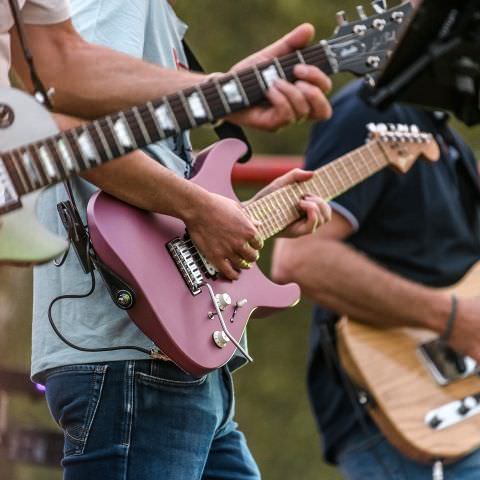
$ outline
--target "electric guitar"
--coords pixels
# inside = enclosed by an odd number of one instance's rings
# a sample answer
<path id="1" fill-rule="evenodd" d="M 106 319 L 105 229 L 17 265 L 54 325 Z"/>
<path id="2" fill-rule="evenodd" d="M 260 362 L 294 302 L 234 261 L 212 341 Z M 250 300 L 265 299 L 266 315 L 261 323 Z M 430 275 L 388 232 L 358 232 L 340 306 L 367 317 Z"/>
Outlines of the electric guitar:
<path id="1" fill-rule="evenodd" d="M 390 442 L 412 459 L 431 463 L 439 459 L 452 461 L 465 456 L 480 446 L 480 381 L 478 369 L 472 359 L 459 357 L 444 349 L 440 343 L 433 341 L 439 336 L 428 330 L 404 328 L 379 329 L 359 323 L 345 317 L 338 323 L 337 332 L 339 352 L 342 365 L 356 385 L 367 393 L 367 407 L 371 415 Z M 465 297 L 477 296 L 480 289 L 480 263 L 477 263 L 459 283 L 446 290 Z"/>
<path id="2" fill-rule="evenodd" d="M 264 101 L 266 89 L 279 77 L 294 82 L 293 67 L 299 63 L 316 65 L 326 73 L 349 72 L 359 75 L 366 75 L 376 71 L 385 60 L 396 43 L 399 31 L 411 9 L 409 1 L 389 10 L 382 8 L 383 2 L 374 1 L 375 15 L 367 18 L 362 11 L 360 20 L 348 23 L 342 14 L 338 15 L 339 25 L 332 39 L 238 72 L 226 75 L 151 102 L 103 118 L 60 134 L 49 114 L 29 96 L 15 89 L 0 88 L 0 192 L 0 263 L 32 264 L 45 262 L 59 256 L 66 247 L 65 241 L 50 234 L 35 218 L 35 207 L 40 189 L 157 141 L 201 125 L 213 122 L 232 113 Z"/>
<path id="3" fill-rule="evenodd" d="M 226 364 L 238 349 L 249 359 L 239 343 L 250 316 L 261 317 L 296 304 L 300 297 L 299 287 L 294 284 L 279 286 L 270 281 L 256 265 L 242 272 L 239 279 L 233 283 L 220 276 L 191 241 L 182 221 L 172 217 L 140 210 L 99 191 L 90 200 L 87 211 L 89 231 L 94 250 L 101 260 L 130 287 L 117 292 L 116 304 L 128 310 L 130 317 L 145 334 L 153 341 L 160 351 L 184 370 L 198 376 Z M 430 135 L 402 126 L 389 132 L 386 126 L 371 125 L 372 139 L 364 146 L 317 170 L 311 180 L 286 186 L 243 207 L 246 215 L 259 223 L 258 231 L 264 241 L 273 236 L 301 217 L 296 205 L 305 194 L 317 194 L 328 201 L 390 164 L 403 173 L 409 169 L 418 156 L 423 155 L 430 160 L 437 160 L 439 156 L 438 146 Z M 231 170 L 236 161 L 245 153 L 246 147 L 241 141 L 231 139 L 221 141 L 199 155 L 191 181 L 217 194 L 236 199 L 231 183 Z"/>

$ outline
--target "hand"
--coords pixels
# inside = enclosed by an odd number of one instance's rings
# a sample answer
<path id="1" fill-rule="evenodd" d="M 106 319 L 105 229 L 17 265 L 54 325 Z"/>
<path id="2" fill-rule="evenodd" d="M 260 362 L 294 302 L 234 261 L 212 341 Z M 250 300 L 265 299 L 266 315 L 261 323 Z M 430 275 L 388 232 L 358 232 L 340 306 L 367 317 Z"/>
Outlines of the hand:
<path id="1" fill-rule="evenodd" d="M 307 195 L 299 202 L 298 207 L 303 213 L 304 217 L 294 223 L 278 235 L 281 237 L 293 238 L 314 233 L 319 226 L 330 221 L 332 217 L 332 212 L 330 206 L 321 198 L 315 195 Z M 312 178 L 313 172 L 295 169 L 276 179 L 263 189 L 256 194 L 250 201 L 254 201 L 277 190 L 282 187 L 297 182 L 304 182 Z"/>
<path id="2" fill-rule="evenodd" d="M 254 225 L 244 212 L 240 204 L 225 197 L 211 193 L 205 192 L 192 211 L 188 219 L 184 218 L 189 234 L 203 255 L 228 279 L 235 280 L 239 278 L 239 269 L 248 267 L 245 262 L 252 263 L 258 259 L 259 255 L 258 250 L 263 246 L 259 240 L 258 233 Z"/>
<path id="3" fill-rule="evenodd" d="M 233 122 L 246 126 L 268 131 L 275 131 L 288 124 L 307 119 L 318 120 L 326 120 L 332 115 L 331 107 L 325 95 L 331 88 L 331 80 L 315 66 L 300 64 L 295 66 L 294 72 L 298 80 L 293 84 L 281 79 L 277 80 L 267 92 L 267 98 L 271 104 L 254 107 L 231 115 L 227 118 Z M 250 56 L 234 66 L 231 70 L 236 71 L 241 70 L 271 59 L 282 56 L 308 45 L 314 35 L 314 27 L 309 24 L 303 24 L 292 31 L 276 42 L 262 50 Z"/>
<path id="4" fill-rule="evenodd" d="M 475 360 L 480 363 L 480 330 L 479 326 L 480 308 L 480 297 L 472 298 L 458 297 L 458 304 L 457 317 L 455 321 L 451 337 L 448 343 L 457 352 L 471 357 Z"/>

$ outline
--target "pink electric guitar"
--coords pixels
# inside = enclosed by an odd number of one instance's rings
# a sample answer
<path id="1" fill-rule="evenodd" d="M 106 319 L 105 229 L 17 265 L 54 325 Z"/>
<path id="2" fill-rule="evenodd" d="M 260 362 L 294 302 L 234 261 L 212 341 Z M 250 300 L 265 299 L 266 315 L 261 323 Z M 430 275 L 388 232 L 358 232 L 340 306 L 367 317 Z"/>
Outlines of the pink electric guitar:
<path id="1" fill-rule="evenodd" d="M 133 291 L 119 292 L 119 303 L 129 308 L 129 315 L 148 337 L 152 339 L 161 352 L 186 371 L 196 375 L 200 375 L 224 365 L 238 349 L 249 358 L 238 343 L 251 316 L 260 317 L 296 304 L 301 296 L 296 284 L 281 286 L 272 283 L 256 266 L 242 272 L 239 280 L 232 283 L 222 278 L 201 254 L 189 238 L 183 223 L 174 218 L 140 210 L 100 192 L 90 202 L 88 209 L 88 222 L 94 249 L 103 262 L 131 286 Z M 389 132 L 385 126 L 371 125 L 371 140 L 364 146 L 316 171 L 312 180 L 282 188 L 244 207 L 247 216 L 262 223 L 258 230 L 264 240 L 277 234 L 300 217 L 296 204 L 306 193 L 314 193 L 330 200 L 390 164 L 401 172 L 406 172 L 421 153 L 430 160 L 438 160 L 439 150 L 431 135 L 420 133 L 414 128 L 400 127 Z M 242 142 L 233 139 L 221 141 L 199 155 L 192 181 L 213 192 L 236 199 L 230 180 L 233 164 L 245 153 L 246 147 Z"/>

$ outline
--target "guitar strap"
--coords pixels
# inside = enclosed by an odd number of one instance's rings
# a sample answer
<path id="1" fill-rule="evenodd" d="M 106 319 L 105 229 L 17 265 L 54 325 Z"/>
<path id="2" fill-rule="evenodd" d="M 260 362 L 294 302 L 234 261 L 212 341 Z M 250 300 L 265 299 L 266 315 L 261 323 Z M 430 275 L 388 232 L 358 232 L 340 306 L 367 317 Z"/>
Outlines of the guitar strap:
<path id="1" fill-rule="evenodd" d="M 220 139 L 233 138 L 239 139 L 247 145 L 248 149 L 247 153 L 243 157 L 239 159 L 239 163 L 246 163 L 252 156 L 252 147 L 243 129 L 237 125 L 227 121 L 223 121 L 219 125 L 214 127 L 214 131 Z M 182 42 L 185 53 L 190 69 L 197 72 L 204 73 L 206 72 L 191 49 L 187 42 L 184 39 Z"/>
<path id="2" fill-rule="evenodd" d="M 25 60 L 28 67 L 31 79 L 34 89 L 34 95 L 37 100 L 51 111 L 53 108 L 48 93 L 43 84 L 36 70 L 32 54 L 28 44 L 25 28 L 20 9 L 17 0 L 9 0 L 10 9 L 14 20 L 15 27 L 17 31 Z"/>

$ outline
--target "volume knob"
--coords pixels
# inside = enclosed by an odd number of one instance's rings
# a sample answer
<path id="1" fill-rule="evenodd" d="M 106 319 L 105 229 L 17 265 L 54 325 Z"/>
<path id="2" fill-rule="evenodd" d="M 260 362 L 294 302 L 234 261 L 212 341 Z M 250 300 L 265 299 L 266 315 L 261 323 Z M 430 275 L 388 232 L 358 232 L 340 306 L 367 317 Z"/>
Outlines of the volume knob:
<path id="1" fill-rule="evenodd" d="M 215 343 L 218 348 L 224 348 L 230 341 L 230 340 L 224 331 L 215 331 L 213 334 L 213 339 Z"/>
<path id="2" fill-rule="evenodd" d="M 219 309 L 223 311 L 224 310 L 229 306 L 232 304 L 232 300 L 230 296 L 226 293 L 222 293 L 224 294 L 218 294 L 215 296 Z"/>

